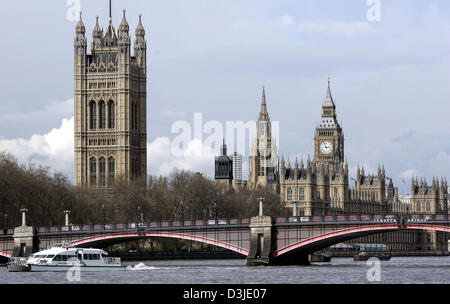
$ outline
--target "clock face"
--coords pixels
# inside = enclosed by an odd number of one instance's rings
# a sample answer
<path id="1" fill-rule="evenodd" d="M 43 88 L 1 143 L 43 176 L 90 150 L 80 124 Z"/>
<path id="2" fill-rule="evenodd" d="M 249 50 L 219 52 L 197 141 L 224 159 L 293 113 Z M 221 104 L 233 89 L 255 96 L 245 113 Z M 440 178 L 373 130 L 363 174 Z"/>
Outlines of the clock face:
<path id="1" fill-rule="evenodd" d="M 320 151 L 324 154 L 328 155 L 328 154 L 332 153 L 333 149 L 333 145 L 332 143 L 328 141 L 325 141 L 320 144 Z"/>

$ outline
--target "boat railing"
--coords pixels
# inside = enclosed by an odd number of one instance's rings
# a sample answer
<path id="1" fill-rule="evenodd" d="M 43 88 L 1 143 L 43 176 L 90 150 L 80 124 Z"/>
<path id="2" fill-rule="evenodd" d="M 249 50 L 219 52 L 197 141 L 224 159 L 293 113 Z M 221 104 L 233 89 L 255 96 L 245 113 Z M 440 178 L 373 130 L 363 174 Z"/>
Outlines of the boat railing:
<path id="1" fill-rule="evenodd" d="M 116 257 L 106 257 L 104 258 L 105 264 L 112 265 L 120 265 L 121 263 L 121 259 Z"/>
<path id="2" fill-rule="evenodd" d="M 27 264 L 28 259 L 23 257 L 10 257 L 8 260 L 8 264 L 13 265 L 27 265 L 28 263 Z"/>

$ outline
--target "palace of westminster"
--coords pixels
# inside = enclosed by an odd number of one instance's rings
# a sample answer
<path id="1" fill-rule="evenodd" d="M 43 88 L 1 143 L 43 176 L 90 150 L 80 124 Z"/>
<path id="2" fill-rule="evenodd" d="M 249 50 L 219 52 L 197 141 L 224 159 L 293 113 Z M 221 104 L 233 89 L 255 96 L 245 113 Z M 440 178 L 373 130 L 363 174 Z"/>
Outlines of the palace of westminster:
<path id="1" fill-rule="evenodd" d="M 128 181 L 147 174 L 147 43 L 140 15 L 134 38 L 134 54 L 132 54 L 129 28 L 124 9 L 123 18 L 116 33 L 111 16 L 105 32 L 99 25 L 98 19 L 92 34 L 91 54 L 87 50 L 86 29 L 80 14 L 74 41 L 74 98 L 75 124 L 74 128 L 75 170 L 75 182 L 77 186 L 104 189 L 111 187 L 119 176 Z M 279 194 L 282 203 L 291 208 L 295 205 L 299 216 L 308 216 L 334 214 L 365 214 L 412 213 L 431 214 L 448 213 L 447 202 L 448 188 L 446 179 L 434 179 L 431 185 L 413 178 L 411 185 L 411 203 L 400 202 L 391 179 L 387 185 L 385 168 L 379 167 L 376 174 L 366 174 L 363 168 L 358 168 L 354 188 L 350 186 L 348 164 L 344 157 L 344 133 L 337 120 L 336 106 L 332 97 L 329 81 L 326 97 L 322 105 L 321 119 L 316 127 L 314 159 L 292 163 L 284 158 L 279 161 L 277 145 L 271 135 L 271 122 L 269 117 L 264 89 L 257 125 L 257 135 L 254 140 L 249 159 L 249 182 L 233 179 L 233 159 L 226 154 L 226 145 L 222 149 L 222 155 L 215 158 L 215 177 L 217 184 L 232 191 L 245 187 L 252 189 L 259 187 L 268 187 Z M 447 250 L 447 238 L 442 232 L 397 232 L 366 237 L 365 242 L 389 243 L 393 250 L 402 251 L 416 250 L 441 252 Z"/>
<path id="2" fill-rule="evenodd" d="M 379 166 L 376 174 L 366 174 L 365 169 L 358 167 L 353 189 L 349 183 L 349 168 L 344 156 L 344 133 L 337 119 L 336 106 L 331 93 L 330 82 L 328 80 L 328 89 L 322 107 L 321 119 L 316 127 L 314 141 L 314 159 L 300 162 L 296 159 L 293 165 L 282 157 L 280 164 L 275 141 L 271 134 L 271 123 L 267 108 L 265 89 L 263 88 L 261 107 L 257 123 L 256 134 L 249 159 L 249 182 L 235 181 L 232 174 L 233 161 L 226 154 L 226 145 L 222 149 L 222 155 L 216 157 L 215 178 L 218 185 L 223 189 L 233 189 L 237 191 L 244 185 L 248 184 L 248 188 L 268 187 L 279 194 L 281 202 L 286 206 L 295 209 L 294 214 L 300 216 L 334 215 L 343 214 L 364 214 L 371 215 L 394 214 L 448 214 L 447 198 L 448 194 L 447 180 L 433 178 L 432 185 L 428 185 L 426 181 L 413 178 L 411 184 L 411 201 L 406 203 L 399 200 L 398 189 L 394 187 L 392 180 L 387 177 L 384 167 Z M 388 244 L 391 250 L 399 252 L 418 251 L 447 252 L 448 238 L 444 232 L 408 232 L 397 232 L 361 238 L 355 241 L 362 243 L 381 243 Z"/>

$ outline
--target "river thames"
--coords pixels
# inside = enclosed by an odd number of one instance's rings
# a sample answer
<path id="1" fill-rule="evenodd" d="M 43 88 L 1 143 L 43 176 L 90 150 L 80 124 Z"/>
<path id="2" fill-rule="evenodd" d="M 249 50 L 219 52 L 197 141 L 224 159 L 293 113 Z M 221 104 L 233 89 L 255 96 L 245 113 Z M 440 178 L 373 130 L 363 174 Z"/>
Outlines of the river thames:
<path id="1" fill-rule="evenodd" d="M 331 262 L 314 264 L 310 266 L 274 267 L 245 267 L 245 260 L 186 260 L 164 261 L 123 262 L 124 268 L 116 271 L 88 272 L 81 272 L 79 282 L 69 282 L 65 272 L 29 273 L 9 273 L 5 267 L 0 267 L 0 284 L 65 284 L 69 283 L 94 284 L 250 284 L 375 284 L 447 284 L 450 280 L 450 257 L 397 257 L 387 261 L 381 261 L 379 272 L 379 281 L 373 281 L 371 269 L 374 265 L 369 265 L 364 262 L 355 262 L 350 258 L 333 258 Z M 368 273 L 372 280 L 368 281 Z"/>

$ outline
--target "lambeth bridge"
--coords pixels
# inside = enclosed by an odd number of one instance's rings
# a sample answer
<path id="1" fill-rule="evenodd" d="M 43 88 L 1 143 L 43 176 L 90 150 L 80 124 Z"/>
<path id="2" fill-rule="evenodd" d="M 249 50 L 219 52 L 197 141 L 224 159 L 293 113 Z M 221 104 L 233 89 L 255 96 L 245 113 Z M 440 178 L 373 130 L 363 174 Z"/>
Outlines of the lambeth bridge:
<path id="1" fill-rule="evenodd" d="M 25 256 L 47 248 L 55 243 L 65 242 L 68 246 L 104 248 L 111 245 L 127 241 L 145 238 L 165 238 L 180 239 L 204 243 L 224 248 L 238 253 L 247 259 L 247 266 L 262 265 L 289 265 L 308 264 L 308 255 L 336 244 L 364 236 L 403 230 L 418 230 L 450 232 L 449 215 L 363 215 L 303 216 L 279 217 L 263 216 L 260 209 L 260 215 L 249 219 L 225 219 L 168 221 L 87 225 L 68 225 L 68 219 L 66 215 L 66 225 L 49 227 L 34 227 L 26 226 L 25 211 L 22 216 L 22 226 L 11 229 L 0 230 L 0 256 L 6 257 Z"/>

